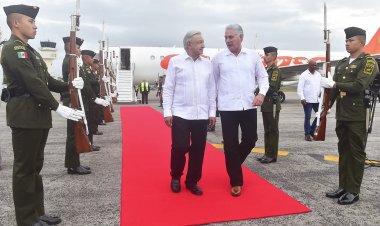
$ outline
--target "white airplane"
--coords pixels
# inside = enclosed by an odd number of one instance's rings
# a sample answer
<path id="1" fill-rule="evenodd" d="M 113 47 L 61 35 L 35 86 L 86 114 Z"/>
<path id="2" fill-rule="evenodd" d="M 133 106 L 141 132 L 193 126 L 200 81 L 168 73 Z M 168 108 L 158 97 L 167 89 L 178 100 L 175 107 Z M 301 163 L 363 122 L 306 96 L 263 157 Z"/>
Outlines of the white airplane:
<path id="1" fill-rule="evenodd" d="M 156 84 L 160 75 L 165 75 L 170 57 L 186 52 L 183 48 L 169 47 L 139 47 L 123 46 L 121 47 L 110 47 L 106 50 L 109 66 L 113 69 L 116 76 L 118 95 L 119 93 L 118 101 L 123 102 L 130 102 L 136 100 L 133 90 L 133 85 L 140 84 L 143 80 L 147 81 L 151 84 Z M 282 85 L 284 86 L 297 84 L 299 75 L 307 69 L 307 63 L 309 59 L 314 59 L 320 68 L 325 61 L 325 51 L 297 51 L 283 50 L 279 49 L 276 64 L 280 67 L 282 74 Z M 364 51 L 369 54 L 376 55 L 380 54 L 380 27 L 375 34 L 365 47 Z M 345 52 L 331 52 L 331 60 L 333 64 L 349 54 Z M 222 49 L 210 48 L 205 48 L 203 56 L 211 58 Z M 256 51 L 263 56 L 263 50 Z M 283 100 L 286 98 L 283 95 Z"/>

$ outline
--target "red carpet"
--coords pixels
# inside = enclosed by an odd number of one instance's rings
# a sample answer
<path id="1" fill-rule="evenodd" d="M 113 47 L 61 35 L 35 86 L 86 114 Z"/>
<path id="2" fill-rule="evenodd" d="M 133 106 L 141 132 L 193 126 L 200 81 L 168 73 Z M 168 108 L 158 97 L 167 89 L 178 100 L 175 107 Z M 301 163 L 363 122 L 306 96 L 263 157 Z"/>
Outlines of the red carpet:
<path id="1" fill-rule="evenodd" d="M 224 154 L 209 144 L 207 145 L 203 168 L 203 176 L 199 184 L 204 192 L 204 196 L 195 196 L 185 189 L 184 181 L 181 180 L 182 192 L 175 194 L 170 191 L 170 158 L 171 136 L 170 130 L 164 123 L 163 115 L 149 107 L 123 107 L 120 111 L 122 122 L 123 141 L 122 146 L 122 176 L 120 226 L 151 226 L 160 225 L 164 226 L 179 225 L 192 225 L 267 217 L 309 212 L 309 209 L 263 179 L 244 167 L 244 185 L 241 196 L 236 198 L 231 196 L 229 181 L 224 162 Z"/>

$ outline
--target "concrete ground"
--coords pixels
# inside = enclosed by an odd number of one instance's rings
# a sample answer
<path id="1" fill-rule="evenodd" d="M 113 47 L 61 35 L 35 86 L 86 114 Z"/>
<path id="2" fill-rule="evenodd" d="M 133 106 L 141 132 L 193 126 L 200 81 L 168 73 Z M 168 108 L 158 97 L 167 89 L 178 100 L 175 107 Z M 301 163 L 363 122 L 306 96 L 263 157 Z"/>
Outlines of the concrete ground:
<path id="1" fill-rule="evenodd" d="M 338 205 L 334 199 L 325 198 L 325 192 L 337 188 L 338 174 L 337 162 L 324 160 L 325 155 L 337 156 L 337 140 L 334 129 L 335 124 L 334 109 L 328 117 L 326 141 L 322 142 L 308 142 L 304 140 L 303 131 L 303 110 L 294 92 L 286 92 L 287 98 L 283 104 L 280 116 L 280 140 L 279 149 L 290 153 L 286 156 L 279 156 L 277 163 L 264 165 L 257 162 L 256 158 L 263 154 L 253 153 L 249 156 L 244 164 L 250 169 L 310 208 L 312 212 L 304 214 L 300 214 L 242 221 L 236 221 L 214 224 L 222 226 L 275 225 L 379 225 L 380 219 L 380 168 L 370 167 L 366 169 L 361 189 L 360 200 L 353 205 L 347 206 Z M 121 126 L 119 114 L 119 108 L 124 105 L 114 105 L 115 111 L 114 115 L 115 122 L 98 127 L 105 134 L 101 136 L 94 136 L 95 144 L 101 146 L 101 151 L 81 155 L 81 165 L 91 166 L 92 174 L 83 176 L 73 175 L 68 175 L 64 166 L 64 159 L 66 132 L 66 121 L 53 112 L 53 124 L 45 150 L 45 163 L 42 171 L 45 193 L 45 207 L 47 212 L 60 215 L 63 221 L 60 225 L 119 225 L 121 170 Z M 13 155 L 11 143 L 11 133 L 5 122 L 5 104 L 0 105 L 0 145 L 2 160 L 0 174 L 0 225 L 16 225 L 12 195 L 12 173 Z M 370 135 L 367 147 L 367 157 L 371 159 L 380 160 L 380 115 L 378 107 L 373 131 Z M 217 144 L 222 141 L 222 133 L 219 118 L 215 132 L 209 132 L 208 139 L 210 143 Z M 263 128 L 261 114 L 258 113 L 258 134 L 259 138 L 256 147 L 263 147 Z M 155 98 L 148 104 L 158 111 L 163 111 L 158 106 L 158 102 Z M 253 199 L 251 205 L 256 205 Z"/>

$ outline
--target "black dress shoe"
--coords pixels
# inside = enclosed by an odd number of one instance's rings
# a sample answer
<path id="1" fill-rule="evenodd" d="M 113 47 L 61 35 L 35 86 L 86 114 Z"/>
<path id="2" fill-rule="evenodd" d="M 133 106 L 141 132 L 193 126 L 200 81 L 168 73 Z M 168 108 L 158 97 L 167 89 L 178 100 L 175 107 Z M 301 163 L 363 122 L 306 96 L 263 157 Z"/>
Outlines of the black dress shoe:
<path id="1" fill-rule="evenodd" d="M 180 180 L 176 179 L 172 179 L 171 182 L 171 188 L 172 192 L 176 193 L 180 192 L 181 189 Z"/>
<path id="2" fill-rule="evenodd" d="M 46 215 L 47 214 L 40 216 L 40 221 L 42 221 L 49 225 L 55 225 L 61 223 L 61 221 L 62 221 L 60 217 L 56 216 Z"/>
<path id="3" fill-rule="evenodd" d="M 39 220 L 39 221 L 31 225 L 34 226 L 46 226 L 50 225 L 48 224 L 43 221 Z"/>
<path id="4" fill-rule="evenodd" d="M 261 161 L 262 159 L 266 158 L 266 157 L 265 153 L 264 155 L 258 158 L 257 157 L 257 161 Z"/>
<path id="5" fill-rule="evenodd" d="M 68 168 L 67 170 L 68 174 L 76 174 L 80 175 L 89 174 L 91 173 L 91 171 L 84 168 L 80 166 L 79 166 L 75 168 Z"/>
<path id="6" fill-rule="evenodd" d="M 332 192 L 328 192 L 326 193 L 326 197 L 333 198 L 340 198 L 343 194 L 347 193 L 343 190 L 345 189 L 339 188 L 337 190 Z"/>
<path id="7" fill-rule="evenodd" d="M 80 167 L 81 167 L 87 170 L 91 170 L 91 168 L 87 166 L 80 165 Z"/>
<path id="8" fill-rule="evenodd" d="M 103 132 L 97 131 L 93 134 L 96 135 L 103 135 Z"/>
<path id="9" fill-rule="evenodd" d="M 92 147 L 93 151 L 100 151 L 100 147 L 98 146 L 93 145 Z"/>
<path id="10" fill-rule="evenodd" d="M 203 192 L 199 186 L 197 185 L 193 185 L 195 186 L 186 186 L 187 189 L 190 190 L 192 194 L 197 195 L 199 196 L 203 194 Z"/>
<path id="11" fill-rule="evenodd" d="M 272 158 L 267 156 L 260 161 L 260 162 L 264 164 L 273 163 L 277 161 L 277 159 L 276 158 Z"/>
<path id="12" fill-rule="evenodd" d="M 359 199 L 359 194 L 348 192 L 347 192 L 339 198 L 337 202 L 338 204 L 343 205 L 347 205 L 352 204 L 358 201 Z"/>

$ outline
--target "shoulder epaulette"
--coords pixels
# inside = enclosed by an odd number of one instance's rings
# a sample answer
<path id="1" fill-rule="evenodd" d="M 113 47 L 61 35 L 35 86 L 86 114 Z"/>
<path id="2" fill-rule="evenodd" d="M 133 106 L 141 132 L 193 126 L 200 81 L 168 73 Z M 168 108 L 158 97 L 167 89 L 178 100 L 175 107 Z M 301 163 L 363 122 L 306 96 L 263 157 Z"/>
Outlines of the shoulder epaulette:
<path id="1" fill-rule="evenodd" d="M 14 44 L 18 44 L 19 45 L 20 44 L 24 46 L 26 45 L 22 42 L 23 41 L 16 39 L 18 40 L 14 40 Z"/>

